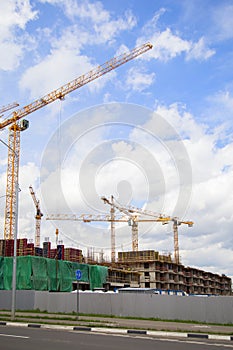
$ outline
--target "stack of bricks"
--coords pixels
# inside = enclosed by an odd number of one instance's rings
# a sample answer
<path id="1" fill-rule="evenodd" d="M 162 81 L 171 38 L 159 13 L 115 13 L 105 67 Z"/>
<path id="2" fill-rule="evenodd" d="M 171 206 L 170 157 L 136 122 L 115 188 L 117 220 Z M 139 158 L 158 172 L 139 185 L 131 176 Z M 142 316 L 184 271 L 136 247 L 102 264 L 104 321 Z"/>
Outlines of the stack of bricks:
<path id="1" fill-rule="evenodd" d="M 34 243 L 28 243 L 27 245 L 26 252 L 27 250 L 27 254 L 25 255 L 29 255 L 34 256 L 35 254 L 35 252 Z"/>
<path id="2" fill-rule="evenodd" d="M 50 252 L 50 258 L 52 259 L 56 259 L 57 255 L 57 249 L 55 248 L 56 249 L 51 249 Z"/>
<path id="3" fill-rule="evenodd" d="M 27 239 L 25 238 L 21 239 L 17 239 L 17 256 L 23 256 L 27 255 Z"/>
<path id="4" fill-rule="evenodd" d="M 64 251 L 64 260 L 70 261 L 73 262 L 82 262 L 82 258 L 83 258 L 82 254 L 82 250 L 73 248 L 65 248 Z"/>
<path id="5" fill-rule="evenodd" d="M 12 239 L 8 240 L 6 240 L 5 243 L 5 256 L 10 257 L 14 256 L 14 240 Z"/>
<path id="6" fill-rule="evenodd" d="M 0 256 L 4 256 L 5 254 L 5 240 L 1 239 L 0 242 Z"/>

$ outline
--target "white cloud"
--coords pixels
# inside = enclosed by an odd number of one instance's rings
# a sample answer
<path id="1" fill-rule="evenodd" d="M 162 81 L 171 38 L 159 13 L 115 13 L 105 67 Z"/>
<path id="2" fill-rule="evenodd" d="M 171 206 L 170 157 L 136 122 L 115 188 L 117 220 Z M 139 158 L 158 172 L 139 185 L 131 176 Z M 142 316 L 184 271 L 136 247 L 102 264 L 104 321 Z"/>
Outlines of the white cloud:
<path id="1" fill-rule="evenodd" d="M 110 13 L 106 10 L 104 9 L 103 4 L 99 1 L 92 3 L 88 1 L 81 1 L 77 2 L 77 1 L 72 0 L 70 1 L 65 1 L 65 11 L 67 16 L 71 18 L 77 17 L 90 20 L 94 23 L 108 22 L 110 19 Z"/>
<path id="2" fill-rule="evenodd" d="M 30 98 L 36 98 L 53 90 L 65 83 L 91 70 L 95 65 L 92 64 L 92 58 L 82 55 L 82 51 L 86 46 L 95 45 L 100 45 L 114 41 L 116 37 L 120 32 L 132 29 L 136 25 L 136 20 L 130 11 L 126 12 L 123 16 L 116 19 L 111 16 L 103 7 L 101 3 L 96 3 L 92 4 L 86 1 L 79 2 L 75 1 L 55 1 L 44 0 L 43 3 L 47 2 L 53 5 L 65 7 L 67 11 L 72 8 L 72 13 L 76 18 L 75 24 L 68 25 L 63 27 L 59 36 L 55 36 L 51 30 L 47 31 L 43 27 L 43 32 L 47 39 L 48 50 L 49 54 L 42 59 L 37 56 L 37 63 L 26 70 L 23 75 L 19 84 L 21 89 L 30 91 Z M 87 86 L 91 92 L 102 89 L 106 82 L 112 79 L 117 73 L 112 72 L 105 77 Z M 93 20 L 93 25 L 86 24 L 82 19 Z"/>
<path id="3" fill-rule="evenodd" d="M 133 67 L 128 70 L 127 75 L 126 83 L 128 88 L 131 89 L 135 90 L 133 91 L 138 91 L 140 92 L 149 87 L 154 81 L 155 77 L 155 73 L 146 73 L 142 70 L 138 70 L 140 69 L 138 68 Z"/>
<path id="4" fill-rule="evenodd" d="M 169 27 L 162 31 L 158 29 L 158 21 L 160 17 L 164 12 L 164 9 L 161 11 L 157 14 L 146 24 L 142 30 L 143 35 L 137 40 L 137 44 L 140 45 L 144 43 L 149 41 L 153 44 L 153 48 L 142 58 L 146 60 L 153 59 L 158 59 L 165 62 L 174 58 L 182 54 L 184 54 L 188 60 L 194 59 L 197 60 L 205 60 L 214 55 L 215 51 L 208 48 L 205 43 L 205 39 L 203 37 L 198 40 L 198 42 L 194 42 L 191 40 L 185 40 L 178 34 L 174 34 Z"/>
<path id="5" fill-rule="evenodd" d="M 139 45 L 148 41 L 152 43 L 153 47 L 143 58 L 147 60 L 152 58 L 157 59 L 164 61 L 167 61 L 175 57 L 183 52 L 189 51 L 190 47 L 190 43 L 187 41 L 182 39 L 176 35 L 175 36 L 168 27 L 165 31 L 161 32 L 158 31 L 154 33 L 149 37 L 142 37 L 138 39 L 137 44 Z"/>
<path id="6" fill-rule="evenodd" d="M 0 45 L 1 54 L 0 57 L 0 68 L 5 71 L 12 70 L 13 70 L 18 66 L 21 59 L 23 55 L 23 48 L 22 46 L 12 42 L 2 42 Z"/>
<path id="7" fill-rule="evenodd" d="M 214 98 L 216 101 L 220 103 L 225 105 L 228 108 L 232 110 L 233 108 L 233 95 L 232 97 L 229 91 L 224 91 L 226 92 L 221 92 L 217 94 Z"/>
<path id="8" fill-rule="evenodd" d="M 77 17 L 90 20 L 93 22 L 97 23 L 99 22 L 108 21 L 110 17 L 110 13 L 106 10 L 104 9 L 103 5 L 100 1 L 96 1 L 92 3 L 88 1 L 78 0 L 80 1 L 74 0 L 38 0 L 42 3 L 48 3 L 52 5 L 59 5 L 63 8 L 66 15 L 68 17 L 73 20 L 76 16 Z"/>
<path id="9" fill-rule="evenodd" d="M 158 106 L 156 112 L 164 117 L 177 131 L 177 132 L 184 140 L 183 142 L 190 156 L 193 170 L 193 181 L 200 183 L 218 175 L 223 175 L 223 169 L 232 164 L 230 153 L 233 146 L 231 143 L 225 145 L 225 147 L 219 148 L 217 147 L 218 141 L 222 139 L 224 135 L 223 131 L 223 127 L 210 130 L 205 124 L 198 124 L 190 113 L 187 113 L 184 108 L 176 104 L 172 104 L 168 109 L 164 106 Z M 208 164 L 208 168 L 200 166 L 200 164 Z M 203 152 L 200 150 L 206 150 Z"/>
<path id="10" fill-rule="evenodd" d="M 82 48 L 87 44 L 92 44 L 93 42 L 91 31 L 79 25 L 70 25 L 72 26 L 64 27 L 61 34 L 61 35 L 57 37 L 53 35 L 53 37 L 51 41 L 51 44 L 52 50 L 64 50 L 64 55 L 66 50 L 71 52 L 75 55 L 80 54 Z"/>
<path id="11" fill-rule="evenodd" d="M 100 24 L 94 26 L 97 39 L 99 43 L 104 43 L 110 41 L 110 42 L 114 40 L 116 36 L 117 35 L 121 32 L 127 30 L 127 31 L 131 30 L 135 27 L 136 23 L 136 19 L 130 11 L 129 11 L 125 13 L 125 18 L 118 18 L 118 19 L 105 22 L 103 22 Z"/>
<path id="12" fill-rule="evenodd" d="M 206 126 L 199 124 L 194 120 L 193 116 L 178 108 L 178 105 L 173 105 L 168 108 L 159 106 L 157 112 L 163 115 L 185 138 L 184 143 L 191 162 L 193 175 L 193 181 L 192 196 L 186 216 L 195 222 L 193 228 L 187 231 L 187 237 L 182 238 L 182 243 L 181 248 L 185 263 L 191 266 L 195 265 L 200 267 L 204 266 L 218 272 L 229 270 L 232 255 L 233 245 L 231 229 L 233 222 L 232 208 L 233 204 L 233 198 L 231 189 L 233 185 L 233 161 L 232 157 L 233 149 L 233 142 L 227 142 L 224 147 L 217 148 L 218 140 L 222 138 L 222 131 L 219 135 L 219 128 L 209 130 Z M 233 275 L 232 269 L 230 274 Z"/>
<path id="13" fill-rule="evenodd" d="M 34 240 L 34 236 L 35 230 L 34 232 L 35 222 L 34 224 L 35 209 L 29 190 L 29 185 L 32 185 L 37 192 L 36 182 L 37 183 L 39 175 L 39 170 L 38 166 L 31 162 L 19 167 L 19 185 L 20 189 L 19 196 L 19 209 L 18 232 L 18 237 L 23 238 L 28 237 L 26 238 Z M 0 219 L 1 224 L 0 229 L 2 233 L 4 229 L 4 218 L 5 198 L 0 198 L 1 217 L 1 221 Z M 6 188 L 6 175 L 0 177 L 0 183 L 2 184 L 1 188 Z M 38 193 L 39 196 L 39 190 Z"/>
<path id="14" fill-rule="evenodd" d="M 213 27 L 213 31 L 215 35 L 215 39 L 224 40 L 231 39 L 233 36 L 233 25 L 232 21 L 233 13 L 233 5 L 229 3 L 227 4 L 222 3 L 218 5 L 220 6 L 214 6 L 210 14 L 212 18 L 214 23 Z"/>
<path id="15" fill-rule="evenodd" d="M 86 44 L 103 44 L 114 41 L 116 37 L 123 31 L 130 30 L 137 24 L 136 18 L 130 10 L 126 11 L 123 16 L 116 18 L 108 11 L 104 7 L 102 3 L 98 1 L 91 3 L 90 1 L 82 0 L 77 1 L 75 0 L 70 0 L 66 1 L 60 0 L 39 0 L 43 3 L 49 3 L 53 5 L 58 5 L 62 7 L 66 16 L 74 23 L 78 20 L 80 29 L 80 36 L 76 34 L 76 38 L 82 42 L 86 39 Z M 78 47 L 81 45 L 79 43 Z M 75 38 L 72 39 L 75 41 Z"/>
<path id="16" fill-rule="evenodd" d="M 233 102 L 233 98 L 232 91 L 231 91 L 227 89 L 224 91 L 219 91 L 212 95 L 206 98 L 207 104 L 206 108 L 203 112 L 202 118 L 205 118 L 206 122 L 212 121 L 215 125 L 216 124 L 224 123 L 225 127 L 223 131 L 223 135 L 227 133 L 231 130 L 232 130 L 232 118 Z"/>
<path id="17" fill-rule="evenodd" d="M 88 72 L 93 67 L 88 57 L 84 56 L 76 56 L 73 52 L 69 51 L 65 51 L 61 48 L 60 50 L 55 50 L 41 62 L 34 66 L 29 68 L 24 74 L 21 79 L 20 84 L 20 88 L 24 90 L 30 90 L 30 98 L 37 98 L 58 88 L 62 85 L 76 78 L 84 73 Z"/>
<path id="18" fill-rule="evenodd" d="M 1 53 L 0 62 L 0 69 L 7 71 L 16 69 L 20 62 L 24 54 L 26 47 L 25 38 L 21 31 L 25 29 L 26 25 L 29 21 L 34 20 L 37 16 L 37 12 L 33 10 L 29 0 L 25 0 L 21 1 L 17 0 L 5 0 L 0 3 L 1 22 L 0 33 L 0 49 Z"/>
<path id="19" fill-rule="evenodd" d="M 187 60 L 195 59 L 198 60 L 206 60 L 215 54 L 215 50 L 211 49 L 208 48 L 205 44 L 205 40 L 202 36 L 197 43 L 192 43 L 190 50 L 187 53 Z"/>
<path id="20" fill-rule="evenodd" d="M 51 152 L 49 157 L 45 156 L 48 166 L 48 172 L 41 185 L 43 198 L 39 196 L 44 207 L 43 211 L 66 213 L 67 203 L 70 210 L 78 214 L 88 212 L 93 214 L 96 210 L 102 212 L 109 212 L 109 207 L 104 207 L 99 198 L 100 196 L 113 194 L 127 200 L 137 200 L 142 203 L 146 203 L 146 208 L 169 215 L 172 210 L 177 198 L 179 186 L 179 180 L 176 167 L 171 160 L 171 155 L 165 145 L 148 134 L 145 130 L 149 130 L 152 134 L 158 127 L 156 116 L 157 113 L 171 125 L 171 129 L 179 134 L 191 161 L 193 176 L 193 182 L 192 197 L 183 219 L 188 219 L 194 221 L 194 228 L 188 228 L 184 225 L 179 228 L 180 246 L 182 261 L 185 265 L 195 266 L 208 269 L 213 272 L 224 273 L 233 276 L 233 272 L 231 268 L 233 244 L 232 237 L 233 214 L 232 216 L 233 197 L 231 190 L 233 186 L 233 143 L 227 143 L 222 149 L 216 146 L 219 136 L 219 129 L 210 130 L 204 125 L 197 123 L 192 115 L 186 112 L 185 107 L 174 104 L 170 106 L 157 106 L 156 112 L 148 114 L 147 122 L 140 123 L 137 118 L 129 134 L 118 140 L 117 128 L 106 125 L 101 127 L 108 120 L 106 112 L 111 106 L 105 106 L 96 113 L 92 110 L 87 112 L 89 129 L 80 139 L 74 125 L 72 129 L 64 126 L 67 133 L 64 137 L 65 153 L 66 158 L 62 166 L 62 176 L 58 184 L 56 174 L 49 171 L 52 160 L 56 163 L 55 155 Z M 83 246 L 110 246 L 110 238 L 107 228 L 98 223 L 93 226 L 81 223 L 66 222 L 55 222 L 54 226 L 59 227 L 64 244 L 68 245 L 73 240 Z M 22 232 L 31 232 L 34 227 L 34 209 L 30 196 L 27 192 L 27 187 L 31 182 L 31 178 L 38 179 L 38 173 L 36 167 L 30 164 L 21 170 L 20 177 L 23 191 L 20 195 L 21 199 L 26 201 L 21 206 L 20 214 L 22 218 L 21 222 Z M 152 248 L 160 251 L 173 248 L 173 239 L 170 226 L 153 225 L 147 233 L 148 225 L 140 225 L 140 249 L 151 249 L 151 239 L 156 240 L 156 245 Z M 116 231 L 119 249 L 122 243 L 126 249 L 130 249 L 131 229 L 126 226 Z M 43 223 L 43 236 L 49 236 L 54 240 L 50 223 Z M 172 134 L 161 127 L 162 138 L 168 136 L 168 142 L 174 138 Z M 60 198 L 57 189 L 57 185 L 61 186 L 64 198 Z M 99 127 L 92 129 L 91 121 L 94 117 Z M 70 138 L 66 145 L 65 136 Z M 77 118 L 81 122 L 87 118 Z M 31 212 L 29 219 L 25 213 Z M 172 146 L 177 147 L 174 141 Z M 152 191 L 154 196 L 149 197 Z M 80 183 L 80 170 L 82 178 Z"/>

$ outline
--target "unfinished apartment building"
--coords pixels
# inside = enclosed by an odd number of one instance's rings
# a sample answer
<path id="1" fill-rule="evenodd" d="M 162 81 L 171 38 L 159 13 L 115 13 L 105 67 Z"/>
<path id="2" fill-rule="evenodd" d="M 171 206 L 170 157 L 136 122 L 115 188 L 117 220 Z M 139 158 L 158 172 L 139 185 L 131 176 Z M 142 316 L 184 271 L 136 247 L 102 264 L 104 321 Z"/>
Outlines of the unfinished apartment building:
<path id="1" fill-rule="evenodd" d="M 133 271 L 137 271 L 140 272 L 140 287 L 145 288 L 156 288 L 164 290 L 178 290 L 183 291 L 189 294 L 199 294 L 222 295 L 231 295 L 231 278 L 224 275 L 220 275 L 198 269 L 197 268 L 187 267 L 181 264 L 177 264 L 172 261 L 171 255 L 161 255 L 157 252 L 152 250 L 148 250 L 144 251 L 140 251 L 118 252 L 118 264 Z"/>

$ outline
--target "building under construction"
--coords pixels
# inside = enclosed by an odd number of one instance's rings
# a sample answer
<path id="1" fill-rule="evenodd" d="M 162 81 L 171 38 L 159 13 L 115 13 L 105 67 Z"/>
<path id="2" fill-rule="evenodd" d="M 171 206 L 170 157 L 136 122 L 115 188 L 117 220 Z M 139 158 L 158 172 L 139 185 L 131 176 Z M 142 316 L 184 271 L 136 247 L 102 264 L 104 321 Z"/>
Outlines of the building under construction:
<path id="1" fill-rule="evenodd" d="M 191 267 L 185 267 L 184 265 L 175 263 L 172 259 L 170 255 L 161 255 L 157 252 L 152 250 L 147 250 L 141 251 L 118 252 L 118 265 L 140 273 L 140 287 L 147 288 L 155 288 L 163 290 L 179 290 L 187 293 L 188 294 L 199 294 L 222 295 L 231 295 L 232 291 L 231 286 L 231 278 L 224 275 L 220 275 Z"/>
<path id="2" fill-rule="evenodd" d="M 107 275 L 102 287 L 108 290 L 114 290 L 118 288 L 128 287 L 154 288 L 166 291 L 171 290 L 178 291 L 182 291 L 188 294 L 231 295 L 231 278 L 224 275 L 220 275 L 195 268 L 190 267 L 186 267 L 173 261 L 171 255 L 162 255 L 158 252 L 153 250 L 118 252 L 118 261 L 113 263 L 104 260 L 102 254 L 100 260 L 94 255 L 94 250 L 85 257 L 80 249 L 71 248 L 67 248 L 62 244 L 57 245 L 56 248 L 51 249 L 51 241 L 43 242 L 43 247 L 34 247 L 34 243 L 28 243 L 26 238 L 17 240 L 17 256 L 33 256 L 55 260 L 60 260 L 82 264 L 106 266 L 108 270 Z M 14 240 L 0 240 L 0 256 L 5 257 L 13 257 Z M 80 285 L 80 289 L 89 289 L 90 285 L 89 281 L 83 281 Z M 72 285 L 75 289 L 75 280 Z"/>

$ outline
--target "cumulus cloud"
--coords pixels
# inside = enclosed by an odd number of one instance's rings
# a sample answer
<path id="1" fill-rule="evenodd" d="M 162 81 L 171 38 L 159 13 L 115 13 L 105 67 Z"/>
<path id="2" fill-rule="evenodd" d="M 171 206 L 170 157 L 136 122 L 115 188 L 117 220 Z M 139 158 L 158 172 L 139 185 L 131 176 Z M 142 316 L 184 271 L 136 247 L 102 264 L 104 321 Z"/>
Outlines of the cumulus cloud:
<path id="1" fill-rule="evenodd" d="M 132 13 L 128 11 L 116 20 L 109 12 L 105 10 L 101 2 L 91 3 L 87 1 L 68 1 L 66 2 L 58 0 L 41 0 L 42 3 L 49 3 L 55 6 L 61 6 L 65 9 L 65 13 L 69 18 L 69 22 L 60 28 L 53 29 L 59 32 L 59 36 L 54 34 L 52 29 L 41 28 L 40 35 L 47 37 L 46 45 L 49 53 L 41 60 L 39 54 L 37 58 L 37 63 L 28 68 L 22 76 L 19 84 L 22 91 L 29 90 L 31 98 L 38 97 L 87 72 L 97 65 L 94 59 L 82 54 L 82 50 L 87 46 L 94 45 L 100 45 L 113 42 L 118 35 L 124 31 L 131 30 L 136 24 L 136 20 Z M 88 86 L 91 92 L 99 90 L 105 86 L 106 82 L 112 79 L 117 73 L 112 72 L 100 80 L 96 81 Z M 87 19 L 93 21 L 92 25 L 86 24 Z M 72 23 L 71 15 L 76 20 Z"/>
<path id="2" fill-rule="evenodd" d="M 23 75 L 20 82 L 20 86 L 22 90 L 30 90 L 30 98 L 36 98 L 50 92 L 64 84 L 74 79 L 84 73 L 89 71 L 93 66 L 87 56 L 77 56 L 72 52 L 61 49 L 59 50 L 55 50 L 41 62 L 36 65 L 29 68 Z"/>
<path id="3" fill-rule="evenodd" d="M 24 54 L 26 47 L 25 37 L 23 32 L 28 22 L 34 20 L 37 16 L 37 11 L 34 11 L 31 4 L 29 0 L 17 1 L 19 0 L 8 0 L 1 2 L 0 7 L 1 18 L 0 39 L 0 49 L 1 53 L 0 62 L 0 69 L 7 71 L 15 70 L 18 66 Z"/>
<path id="4" fill-rule="evenodd" d="M 219 128 L 211 130 L 204 125 L 199 124 L 194 120 L 193 116 L 183 110 L 180 110 L 176 104 L 169 107 L 158 107 L 158 113 L 164 115 L 175 128 L 180 131 L 181 135 L 185 136 L 184 143 L 190 159 L 192 167 L 193 177 L 192 196 L 186 216 L 194 221 L 194 227 L 186 233 L 189 235 L 182 238 L 183 250 L 182 254 L 185 259 L 185 263 L 191 265 L 202 266 L 205 261 L 209 260 L 209 267 L 220 273 L 222 266 L 229 266 L 230 258 L 233 248 L 231 236 L 231 227 L 233 219 L 232 213 L 233 197 L 231 193 L 233 174 L 233 163 L 231 155 L 233 151 L 233 143 L 228 141 L 222 148 L 217 147 L 219 138 L 222 139 L 222 133 L 219 134 Z M 221 257 L 221 267 L 217 257 Z M 208 255 L 210 251 L 215 252 L 209 256 Z"/>
<path id="5" fill-rule="evenodd" d="M 137 67 L 133 67 L 128 70 L 127 75 L 126 83 L 129 88 L 135 90 L 133 91 L 138 91 L 140 92 L 152 85 L 152 84 L 154 81 L 155 77 L 155 73 L 147 73 Z"/>
<path id="6" fill-rule="evenodd" d="M 108 11 L 104 9 L 103 4 L 99 1 L 94 2 L 96 3 L 92 3 L 87 1 L 65 0 L 67 1 L 61 0 L 40 0 L 41 3 L 48 3 L 52 5 L 58 5 L 62 7 L 64 9 L 66 16 L 70 18 L 70 19 L 74 19 L 74 17 L 78 17 L 88 19 L 96 23 L 104 21 L 108 21 L 110 17 L 110 15 Z"/>
<path id="7" fill-rule="evenodd" d="M 157 12 L 154 16 L 144 27 L 142 31 L 142 36 L 138 38 L 137 43 L 139 45 L 148 41 L 150 41 L 153 45 L 153 49 L 148 52 L 147 55 L 143 56 L 143 60 L 158 59 L 165 62 L 174 58 L 182 54 L 189 60 L 193 59 L 198 60 L 206 60 L 215 54 L 214 50 L 208 48 L 203 37 L 196 42 L 189 40 L 182 39 L 182 35 L 178 33 L 173 33 L 171 29 L 167 28 L 164 30 L 160 30 L 158 25 L 158 21 L 161 16 L 165 11 L 163 8 L 161 11 Z"/>
<path id="8" fill-rule="evenodd" d="M 102 44 L 114 41 L 117 36 L 122 32 L 127 30 L 131 30 L 137 23 L 136 18 L 130 10 L 128 10 L 121 16 L 117 18 L 113 18 L 112 14 L 104 8 L 103 4 L 99 1 L 92 3 L 88 1 L 84 0 L 78 0 L 80 1 L 72 0 L 65 1 L 59 0 L 40 0 L 40 2 L 45 3 L 49 3 L 53 5 L 57 5 L 62 7 L 66 16 L 68 17 L 70 21 L 75 23 L 78 19 L 79 23 L 79 28 L 80 26 L 84 32 L 77 36 L 79 40 L 84 41 L 84 37 L 87 39 L 86 44 Z"/>
<path id="9" fill-rule="evenodd" d="M 55 165 L 50 169 L 52 160 L 56 163 L 56 153 L 44 154 L 48 167 L 42 183 L 41 202 L 51 215 L 56 209 L 59 213 L 67 213 L 66 209 L 77 214 L 86 213 L 105 212 L 109 213 L 109 207 L 104 207 L 99 197 L 112 194 L 127 203 L 136 200 L 142 206 L 146 203 L 146 208 L 155 212 L 169 214 L 177 197 L 177 190 L 179 186 L 179 173 L 171 159 L 171 155 L 164 143 L 152 138 L 145 130 L 158 130 L 156 115 L 160 115 L 171 126 L 171 130 L 161 129 L 161 139 L 168 140 L 176 148 L 178 143 L 182 142 L 188 154 L 192 169 L 192 196 L 182 219 L 195 221 L 193 228 L 188 228 L 184 225 L 179 227 L 180 247 L 182 262 L 186 265 L 209 269 L 213 272 L 226 273 L 233 276 L 232 265 L 232 230 L 233 218 L 232 214 L 233 198 L 231 194 L 233 185 L 233 143 L 228 141 L 222 148 L 217 147 L 219 136 L 219 128 L 210 130 L 206 125 L 198 123 L 192 114 L 188 113 L 182 105 L 174 104 L 169 106 L 158 105 L 154 113 L 149 113 L 141 122 L 134 112 L 135 122 L 121 138 L 122 129 L 117 124 L 109 125 L 106 115 L 109 106 L 87 112 L 88 118 L 78 119 L 89 124 L 91 119 L 95 119 L 99 127 L 93 130 L 91 123 L 87 134 L 78 139 L 77 123 L 73 124 L 73 128 L 65 127 L 67 139 L 64 145 L 64 160 L 58 180 Z M 53 237 L 54 226 L 59 227 L 63 241 L 67 245 L 74 241 L 82 247 L 93 246 L 110 248 L 110 235 L 107 224 L 96 223 L 91 225 L 75 222 L 54 222 L 54 224 L 47 222 L 43 224 L 43 235 Z M 150 249 L 154 240 L 153 249 L 162 251 L 167 249 L 173 252 L 173 238 L 171 226 L 139 224 L 140 249 Z M 22 232 L 29 232 L 33 226 L 34 207 L 26 187 L 32 179 L 38 179 L 38 169 L 29 163 L 21 171 L 20 177 L 23 191 L 20 196 L 23 201 L 20 212 L 22 219 L 20 223 Z M 123 245 L 126 249 L 131 249 L 131 228 L 126 225 L 117 229 L 118 250 Z M 160 202 L 161 190 L 165 191 L 166 200 Z M 180 137 L 180 141 L 173 139 L 176 131 Z M 60 199 L 57 185 L 62 188 L 62 196 Z M 129 114 L 127 109 L 124 118 Z M 26 216 L 30 212 L 30 219 Z M 84 130 L 88 129 L 83 125 Z"/>
<path id="10" fill-rule="evenodd" d="M 204 37 L 200 38 L 198 42 L 194 43 L 193 42 L 186 56 L 187 60 L 195 59 L 198 60 L 206 60 L 215 54 L 215 50 L 211 49 L 209 49 L 206 45 Z"/>

